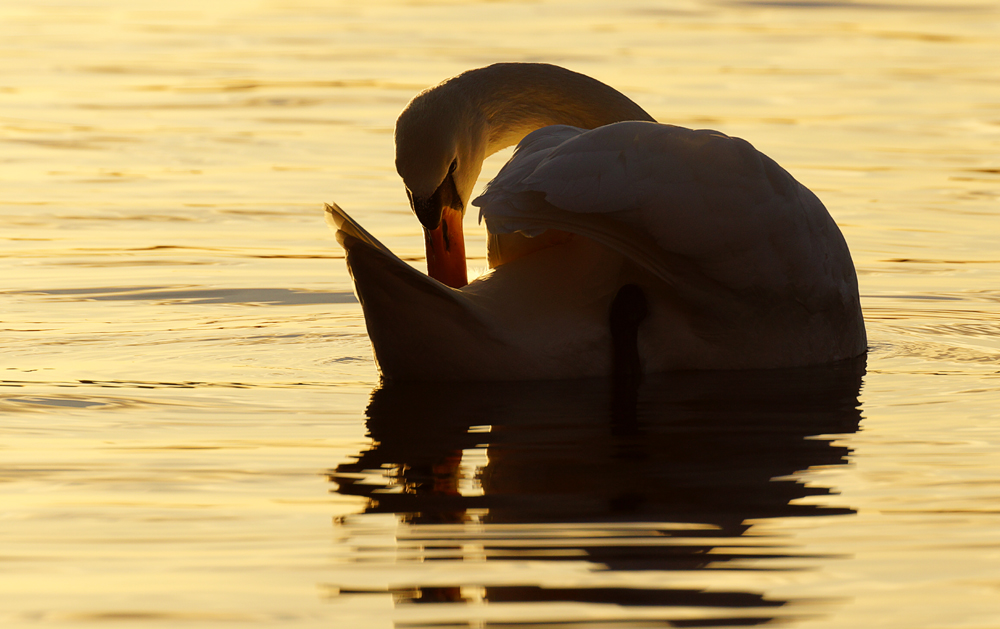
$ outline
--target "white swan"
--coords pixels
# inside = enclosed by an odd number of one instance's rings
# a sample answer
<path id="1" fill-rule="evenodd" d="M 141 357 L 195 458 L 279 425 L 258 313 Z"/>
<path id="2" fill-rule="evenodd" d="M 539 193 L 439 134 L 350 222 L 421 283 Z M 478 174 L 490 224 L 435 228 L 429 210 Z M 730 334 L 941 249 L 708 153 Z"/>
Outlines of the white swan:
<path id="1" fill-rule="evenodd" d="M 389 379 L 462 380 L 562 378 L 604 376 L 627 368 L 640 370 L 777 368 L 816 364 L 860 356 L 867 348 L 854 265 L 842 234 L 818 198 L 745 141 L 714 132 L 658 124 L 629 99 L 604 84 L 568 70 L 544 64 L 499 64 L 464 73 L 416 96 L 402 113 L 396 125 L 396 163 L 413 206 L 427 233 L 429 278 L 398 259 L 338 207 L 327 206 L 328 216 L 338 228 L 382 376 Z M 461 219 L 485 156 L 520 140 L 516 153 L 476 201 L 488 228 L 490 273 L 466 285 Z"/>

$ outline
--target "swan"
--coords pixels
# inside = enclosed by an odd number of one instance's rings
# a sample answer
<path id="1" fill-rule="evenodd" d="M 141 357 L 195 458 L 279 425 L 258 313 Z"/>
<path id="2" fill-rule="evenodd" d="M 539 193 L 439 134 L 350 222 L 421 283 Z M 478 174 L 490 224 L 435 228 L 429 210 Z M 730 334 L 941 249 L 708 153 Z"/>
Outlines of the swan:
<path id="1" fill-rule="evenodd" d="M 504 63 L 465 72 L 415 96 L 396 121 L 396 164 L 412 208 L 425 230 L 428 276 L 405 264 L 337 205 L 326 205 L 327 217 L 344 249 L 381 375 L 385 380 L 512 380 L 577 378 L 683 370 L 784 368 L 835 362 L 864 354 L 867 344 L 855 270 L 845 238 L 819 198 L 746 141 L 711 130 L 694 130 L 658 123 L 625 95 L 590 77 L 548 64 Z M 467 284 L 462 220 L 485 157 L 515 143 L 515 153 L 474 204 L 487 224 L 489 272 Z"/>

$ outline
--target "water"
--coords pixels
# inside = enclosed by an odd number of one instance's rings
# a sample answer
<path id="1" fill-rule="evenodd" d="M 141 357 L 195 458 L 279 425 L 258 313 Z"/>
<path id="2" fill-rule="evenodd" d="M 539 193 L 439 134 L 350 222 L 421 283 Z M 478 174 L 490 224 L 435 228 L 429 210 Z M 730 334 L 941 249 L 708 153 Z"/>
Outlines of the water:
<path id="1" fill-rule="evenodd" d="M 337 2 L 21 2 L 0 6 L 0 492 L 0 620 L 6 626 L 258 625 L 372 627 L 546 627 L 743 626 L 774 620 L 801 627 L 1000 627 L 1000 164 L 1000 7 L 994 2 L 619 2 Z M 648 382 L 635 413 L 622 412 L 598 382 L 379 389 L 363 322 L 339 248 L 322 221 L 322 201 L 337 201 L 401 256 L 422 265 L 422 241 L 393 167 L 391 132 L 395 116 L 417 90 L 466 69 L 499 60 L 553 61 L 604 80 L 629 95 L 660 120 L 744 136 L 818 193 L 841 225 L 858 266 L 871 350 L 864 362 L 788 373 L 688 374 Z M 473 267 L 485 267 L 483 231 L 467 222 Z M 487 163 L 483 182 L 499 169 L 503 157 Z"/>

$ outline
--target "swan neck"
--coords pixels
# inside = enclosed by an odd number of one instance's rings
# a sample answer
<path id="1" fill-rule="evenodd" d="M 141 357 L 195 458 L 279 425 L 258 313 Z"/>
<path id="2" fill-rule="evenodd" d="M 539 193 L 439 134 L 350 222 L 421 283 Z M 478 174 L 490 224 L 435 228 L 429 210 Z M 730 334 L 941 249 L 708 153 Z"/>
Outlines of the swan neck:
<path id="1" fill-rule="evenodd" d="M 559 124 L 591 129 L 617 122 L 632 120 L 655 121 L 650 115 L 623 94 L 596 79 L 553 65 L 528 63 L 502 63 L 467 72 L 453 79 L 468 97 L 485 122 L 481 131 L 485 134 L 485 154 L 489 155 L 514 144 L 533 131 L 546 126 Z"/>

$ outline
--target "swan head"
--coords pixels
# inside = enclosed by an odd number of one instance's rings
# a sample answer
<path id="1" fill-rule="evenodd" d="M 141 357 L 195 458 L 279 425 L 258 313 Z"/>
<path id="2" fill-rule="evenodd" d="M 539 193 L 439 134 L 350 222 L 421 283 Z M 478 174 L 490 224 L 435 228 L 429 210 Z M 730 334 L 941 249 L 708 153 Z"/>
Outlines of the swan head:
<path id="1" fill-rule="evenodd" d="M 468 98 L 447 87 L 446 83 L 418 94 L 406 107 L 397 120 L 395 130 L 395 163 L 398 174 L 402 177 L 413 209 L 421 223 L 427 229 L 436 229 L 441 219 L 440 206 L 447 206 L 464 214 L 465 209 L 481 170 L 486 154 L 486 124 Z"/>
<path id="2" fill-rule="evenodd" d="M 487 135 L 485 120 L 466 96 L 446 83 L 416 95 L 399 116 L 395 127 L 396 169 L 403 180 L 412 209 L 424 228 L 429 276 L 457 289 L 467 283 L 462 219 L 486 155 Z"/>

